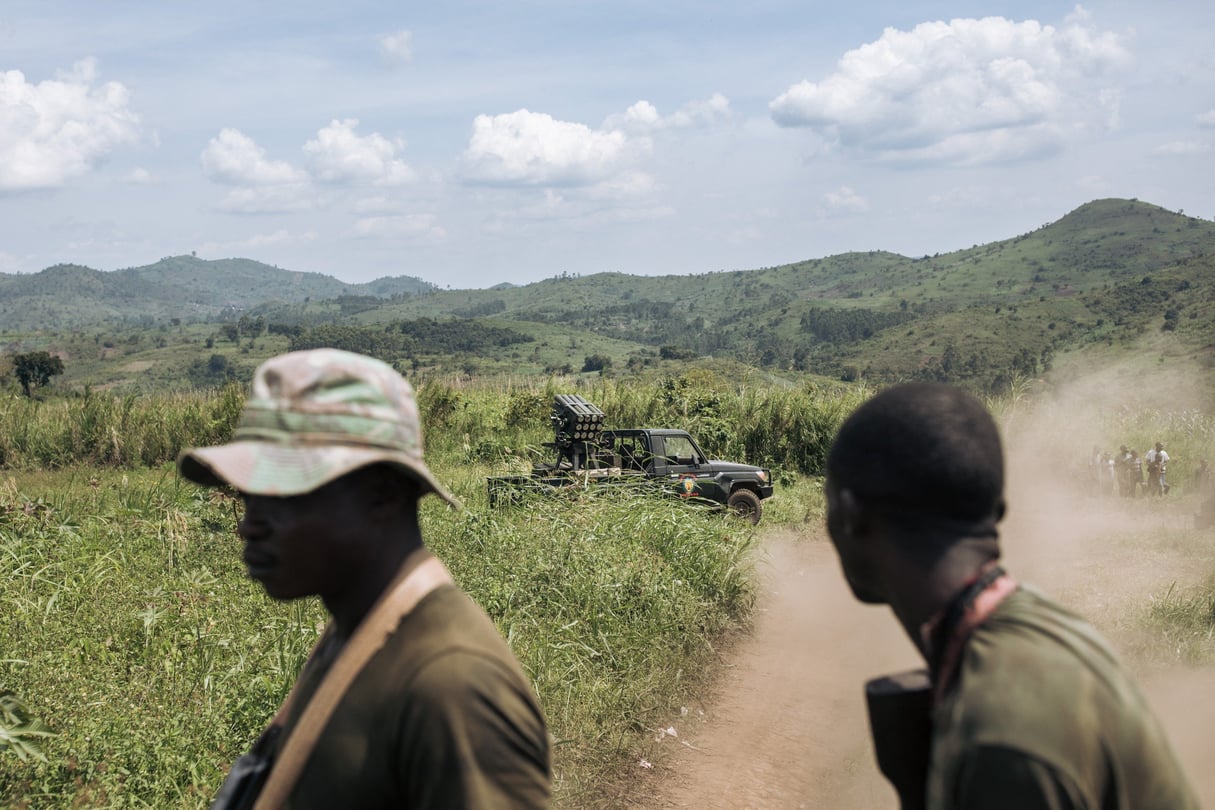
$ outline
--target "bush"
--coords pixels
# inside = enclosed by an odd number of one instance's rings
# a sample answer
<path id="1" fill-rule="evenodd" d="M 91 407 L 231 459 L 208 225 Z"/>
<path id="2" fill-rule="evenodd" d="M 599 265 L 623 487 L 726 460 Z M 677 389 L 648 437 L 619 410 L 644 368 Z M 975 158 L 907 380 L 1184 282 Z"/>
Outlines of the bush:
<path id="1" fill-rule="evenodd" d="M 582 372 L 601 372 L 611 368 L 612 364 L 612 359 L 605 355 L 595 354 L 585 357 L 583 365 L 581 369 Z"/>

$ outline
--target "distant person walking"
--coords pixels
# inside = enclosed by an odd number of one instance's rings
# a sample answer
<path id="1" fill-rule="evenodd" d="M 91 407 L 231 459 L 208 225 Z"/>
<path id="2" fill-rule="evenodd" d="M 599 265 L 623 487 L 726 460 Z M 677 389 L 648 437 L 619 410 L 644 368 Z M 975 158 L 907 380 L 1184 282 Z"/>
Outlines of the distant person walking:
<path id="1" fill-rule="evenodd" d="M 544 718 L 528 680 L 489 617 L 454 585 L 442 564 L 425 549 L 418 518 L 418 500 L 429 492 L 457 506 L 424 463 L 420 420 L 412 387 L 383 362 L 347 352 L 322 349 L 285 354 L 261 364 L 231 444 L 187 451 L 178 460 L 182 476 L 199 484 L 233 487 L 246 508 L 237 528 L 248 572 L 272 598 L 284 601 L 319 595 L 331 618 L 281 710 L 251 752 L 234 765 L 215 808 L 535 808 L 547 806 L 550 793 L 549 742 Z"/>
<path id="2" fill-rule="evenodd" d="M 1136 450 L 1130 450 L 1130 459 L 1127 470 L 1128 478 L 1128 483 L 1130 490 L 1130 497 L 1138 497 L 1141 492 L 1143 484 L 1143 461 Z"/>
<path id="3" fill-rule="evenodd" d="M 1166 479 L 1168 462 L 1170 458 L 1164 447 L 1163 443 L 1157 442 L 1154 447 L 1145 454 L 1144 459 L 1147 465 L 1148 477 L 1148 494 L 1159 496 L 1167 494 L 1170 488 Z"/>
<path id="4" fill-rule="evenodd" d="M 1135 486 L 1133 478 L 1133 458 L 1132 453 L 1126 445 L 1122 445 L 1115 460 L 1115 467 L 1117 474 L 1119 494 L 1123 497 L 1133 497 Z"/>
<path id="5" fill-rule="evenodd" d="M 1162 730 L 1135 684 L 1093 628 L 1037 591 L 1019 583 L 1001 567 L 997 525 L 1005 515 L 1003 452 L 997 426 L 979 401 L 949 386 L 919 383 L 890 387 L 864 404 L 846 420 L 830 448 L 826 468 L 827 527 L 852 593 L 863 603 L 888 605 L 928 664 L 927 672 L 876 680 L 867 687 L 879 764 L 899 789 L 904 807 L 934 810 L 1005 808 L 1032 810 L 1051 808 L 1197 810 L 1197 801 Z"/>

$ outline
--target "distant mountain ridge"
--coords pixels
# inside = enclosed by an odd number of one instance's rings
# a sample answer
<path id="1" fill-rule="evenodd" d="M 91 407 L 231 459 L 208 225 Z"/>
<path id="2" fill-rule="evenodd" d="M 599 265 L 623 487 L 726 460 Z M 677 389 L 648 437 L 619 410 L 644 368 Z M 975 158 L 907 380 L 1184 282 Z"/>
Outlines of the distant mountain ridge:
<path id="1" fill-rule="evenodd" d="M 353 286 L 320 274 L 293 272 L 238 258 L 209 263 L 190 257 L 173 257 L 148 266 L 105 273 L 63 264 L 29 276 L 0 276 L 0 334 L 11 350 L 62 349 L 84 358 L 101 346 L 99 364 L 117 352 L 106 347 L 122 341 L 125 363 L 156 368 L 170 381 L 198 351 L 235 350 L 241 369 L 285 345 L 335 345 L 371 353 L 418 373 L 542 375 L 595 366 L 633 373 L 675 373 L 694 362 L 849 380 L 936 379 L 990 391 L 1049 372 L 1058 360 L 1131 354 L 1150 344 L 1154 362 L 1183 361 L 1215 378 L 1215 223 L 1133 199 L 1094 200 L 1028 233 L 950 253 L 908 257 L 885 251 L 855 252 L 758 269 L 641 277 L 625 273 L 567 274 L 524 285 L 500 284 L 488 289 L 441 290 L 418 279 L 388 278 Z M 274 337 L 238 344 L 223 330 L 247 315 Z M 85 381 L 107 385 L 116 370 L 76 365 Z M 208 323 L 169 331 L 173 319 Z M 156 348 L 138 349 L 154 329 Z"/>
<path id="2" fill-rule="evenodd" d="M 76 328 L 114 322 L 137 323 L 167 319 L 206 320 L 228 310 L 263 305 L 285 305 L 350 296 L 385 298 L 435 291 L 438 287 L 415 277 L 391 277 L 353 285 L 319 273 L 291 271 L 248 259 L 203 260 L 192 256 L 166 257 L 151 265 L 104 272 L 80 265 L 60 264 L 32 274 L 0 274 L 0 329 L 11 331 Z"/>

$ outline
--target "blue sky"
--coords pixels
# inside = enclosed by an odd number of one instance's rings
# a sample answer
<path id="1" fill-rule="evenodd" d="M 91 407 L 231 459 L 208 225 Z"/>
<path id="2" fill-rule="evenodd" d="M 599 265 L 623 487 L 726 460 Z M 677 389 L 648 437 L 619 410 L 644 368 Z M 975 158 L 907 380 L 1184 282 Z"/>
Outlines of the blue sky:
<path id="1" fill-rule="evenodd" d="M 206 4 L 8 0 L 0 10 L 0 273 L 31 272 L 65 261 L 108 271 L 194 251 L 202 258 L 244 257 L 354 282 L 405 274 L 457 289 L 534 281 L 562 273 L 679 274 L 762 267 L 853 250 L 888 250 L 915 256 L 1011 237 L 1050 222 L 1092 198 L 1129 196 L 1208 219 L 1215 216 L 1215 2 L 854 2 L 448 2 L 443 4 L 216 2 Z"/>

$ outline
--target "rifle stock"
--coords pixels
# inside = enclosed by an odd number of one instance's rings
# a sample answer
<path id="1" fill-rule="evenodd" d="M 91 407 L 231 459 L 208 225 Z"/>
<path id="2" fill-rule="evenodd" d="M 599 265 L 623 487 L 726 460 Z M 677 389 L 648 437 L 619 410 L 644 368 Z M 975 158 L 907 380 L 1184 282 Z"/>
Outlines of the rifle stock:
<path id="1" fill-rule="evenodd" d="M 897 791 L 902 810 L 924 810 L 925 806 L 932 733 L 932 699 L 931 684 L 926 670 L 916 670 L 873 679 L 865 684 L 865 693 L 878 768 Z"/>

